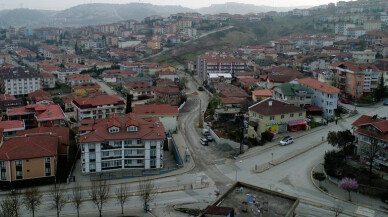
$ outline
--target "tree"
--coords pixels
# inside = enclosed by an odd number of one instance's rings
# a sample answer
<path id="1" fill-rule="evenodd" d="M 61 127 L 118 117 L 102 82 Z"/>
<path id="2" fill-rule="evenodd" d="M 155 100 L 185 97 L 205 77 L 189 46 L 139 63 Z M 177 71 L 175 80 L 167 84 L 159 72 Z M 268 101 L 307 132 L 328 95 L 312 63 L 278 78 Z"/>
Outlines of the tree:
<path id="1" fill-rule="evenodd" d="M 71 201 L 74 207 L 76 208 L 77 212 L 77 217 L 79 217 L 79 211 L 83 201 L 82 200 L 82 186 L 78 183 L 77 183 L 73 186 L 72 190 Z"/>
<path id="2" fill-rule="evenodd" d="M 347 191 L 348 191 L 348 200 L 351 201 L 350 192 L 357 189 L 358 188 L 358 184 L 356 180 L 351 178 L 346 177 L 342 179 L 341 180 L 338 184 L 338 187 L 343 189 Z"/>
<path id="3" fill-rule="evenodd" d="M 21 216 L 19 214 L 20 205 L 21 207 L 20 195 L 16 193 L 10 193 L 12 194 L 8 194 L 6 198 L 0 203 L 0 217 L 17 217 Z"/>
<path id="4" fill-rule="evenodd" d="M 54 186 L 49 193 L 50 199 L 52 200 L 51 203 L 51 208 L 56 210 L 57 216 L 58 217 L 60 216 L 60 213 L 62 209 L 65 205 L 66 204 L 65 195 L 66 191 L 62 188 L 60 184 L 55 184 Z"/>
<path id="5" fill-rule="evenodd" d="M 370 143 L 368 148 L 366 149 L 365 153 L 367 157 L 367 159 L 369 163 L 369 184 L 371 187 L 372 183 L 372 175 L 373 162 L 376 156 L 379 149 L 378 140 L 374 138 L 370 135 Z M 370 133 L 372 130 L 371 126 L 368 130 L 369 130 Z"/>
<path id="6" fill-rule="evenodd" d="M 125 113 L 127 114 L 132 112 L 132 100 L 133 96 L 134 95 L 128 94 L 126 96 L 127 99 L 125 100 L 127 101 Z"/>
<path id="7" fill-rule="evenodd" d="M 272 132 L 266 131 L 262 133 L 261 134 L 261 141 L 265 142 L 268 141 L 272 141 L 272 140 L 274 136 L 274 134 Z"/>
<path id="8" fill-rule="evenodd" d="M 148 203 L 150 203 L 155 197 L 157 193 L 157 192 L 154 185 L 151 180 L 143 180 L 142 182 L 141 180 L 138 186 L 138 190 L 141 198 L 144 203 L 144 209 L 147 213 L 148 209 Z"/>
<path id="9" fill-rule="evenodd" d="M 120 187 L 121 188 L 116 189 L 116 198 L 119 203 L 120 203 L 121 207 L 121 212 L 122 210 L 121 214 L 123 214 L 123 209 L 124 205 L 129 198 L 129 195 L 127 186 L 125 184 L 121 184 Z"/>
<path id="10" fill-rule="evenodd" d="M 319 187 L 321 187 L 321 182 L 325 180 L 326 178 L 325 174 L 320 172 L 313 172 L 313 178 L 319 181 Z"/>
<path id="11" fill-rule="evenodd" d="M 108 201 L 109 197 L 110 186 L 109 186 L 105 180 L 103 182 L 101 179 L 98 181 L 94 181 L 92 182 L 92 186 L 89 192 L 89 196 L 91 197 L 91 201 L 94 203 L 97 208 L 99 212 L 99 216 L 102 217 L 102 211 L 104 204 Z"/>
<path id="12" fill-rule="evenodd" d="M 338 204 L 334 207 L 330 209 L 334 212 L 335 216 L 336 217 L 338 217 L 342 212 L 343 214 L 343 209 L 340 204 Z"/>
<path id="13" fill-rule="evenodd" d="M 34 187 L 35 188 L 31 188 L 25 191 L 23 197 L 23 203 L 27 209 L 31 212 L 33 217 L 35 217 L 35 213 L 39 208 L 42 202 L 42 195 L 38 188 Z"/>
<path id="14" fill-rule="evenodd" d="M 335 147 L 336 146 L 342 150 L 343 152 L 347 146 L 352 144 L 355 139 L 354 135 L 352 134 L 350 130 L 346 130 L 344 131 L 340 131 L 334 132 L 336 131 L 330 131 L 328 134 L 327 139 L 328 143 Z"/>
<path id="15" fill-rule="evenodd" d="M 331 151 L 326 152 L 324 156 L 324 168 L 328 175 L 336 175 L 336 170 L 342 166 L 344 161 L 344 154 L 342 153 L 336 152 L 335 150 L 331 150 Z"/>

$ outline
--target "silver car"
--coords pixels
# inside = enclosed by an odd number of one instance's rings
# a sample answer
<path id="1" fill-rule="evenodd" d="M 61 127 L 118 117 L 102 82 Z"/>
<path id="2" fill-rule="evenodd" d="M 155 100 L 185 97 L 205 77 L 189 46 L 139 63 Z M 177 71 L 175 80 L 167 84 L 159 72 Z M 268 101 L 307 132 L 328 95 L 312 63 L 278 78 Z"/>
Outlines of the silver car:
<path id="1" fill-rule="evenodd" d="M 281 146 L 286 146 L 284 145 L 292 144 L 294 141 L 293 137 L 289 136 L 287 136 L 281 140 L 280 143 Z"/>

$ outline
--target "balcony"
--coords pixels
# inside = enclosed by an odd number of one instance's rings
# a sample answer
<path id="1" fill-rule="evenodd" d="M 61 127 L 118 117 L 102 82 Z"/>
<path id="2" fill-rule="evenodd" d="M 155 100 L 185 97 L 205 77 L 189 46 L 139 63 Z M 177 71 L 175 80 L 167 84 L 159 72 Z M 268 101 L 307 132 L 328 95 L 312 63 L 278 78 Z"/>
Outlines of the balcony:
<path id="1" fill-rule="evenodd" d="M 124 157 L 127 159 L 133 158 L 136 159 L 143 159 L 144 157 L 144 155 L 125 155 Z"/>
<path id="2" fill-rule="evenodd" d="M 144 168 L 144 165 L 125 165 L 124 168 L 136 169 L 140 169 Z"/>
<path id="3" fill-rule="evenodd" d="M 103 160 L 108 160 L 122 158 L 122 156 L 120 155 L 116 155 L 118 156 L 104 156 L 100 158 Z"/>
<path id="4" fill-rule="evenodd" d="M 132 149 L 135 148 L 139 149 L 140 148 L 144 148 L 144 145 L 140 144 L 136 144 L 138 145 L 124 145 L 124 148 L 128 148 Z"/>
<path id="5" fill-rule="evenodd" d="M 120 169 L 123 167 L 121 166 L 114 166 L 110 167 L 103 167 L 100 169 L 105 170 L 116 169 Z"/>
<path id="6" fill-rule="evenodd" d="M 115 146 L 104 144 L 102 144 L 101 149 L 102 150 L 116 149 L 120 149 L 123 147 L 121 146 Z"/>

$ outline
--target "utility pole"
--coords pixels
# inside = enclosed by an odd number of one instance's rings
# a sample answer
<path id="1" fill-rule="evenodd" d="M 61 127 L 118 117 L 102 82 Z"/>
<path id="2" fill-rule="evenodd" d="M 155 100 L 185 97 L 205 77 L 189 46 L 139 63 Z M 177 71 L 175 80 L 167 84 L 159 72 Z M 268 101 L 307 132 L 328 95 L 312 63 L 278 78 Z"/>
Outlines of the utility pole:
<path id="1" fill-rule="evenodd" d="M 202 118 L 202 110 L 201 105 L 201 101 L 199 98 L 199 121 L 198 119 L 199 123 L 198 127 L 199 125 L 199 127 L 203 127 Z"/>

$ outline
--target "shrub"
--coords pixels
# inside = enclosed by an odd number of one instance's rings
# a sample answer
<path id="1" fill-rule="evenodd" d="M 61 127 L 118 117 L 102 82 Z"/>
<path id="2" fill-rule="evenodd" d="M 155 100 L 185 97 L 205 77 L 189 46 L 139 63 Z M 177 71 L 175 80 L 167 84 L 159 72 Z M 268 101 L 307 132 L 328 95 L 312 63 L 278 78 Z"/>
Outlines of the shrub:
<path id="1" fill-rule="evenodd" d="M 274 134 L 268 131 L 264 131 L 266 132 L 261 133 L 261 141 L 264 142 L 268 141 L 272 141 L 272 140 L 274 136 Z"/>

